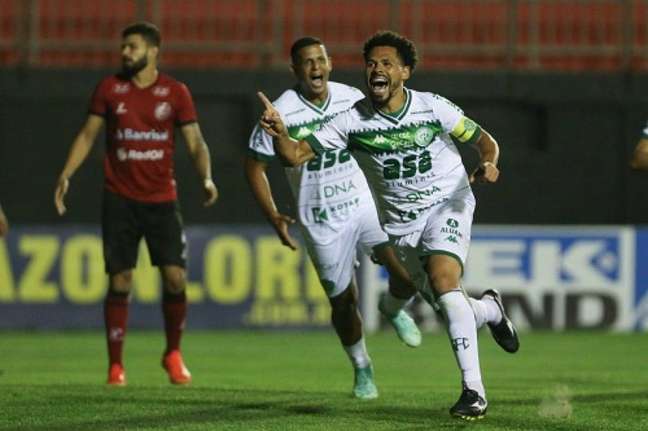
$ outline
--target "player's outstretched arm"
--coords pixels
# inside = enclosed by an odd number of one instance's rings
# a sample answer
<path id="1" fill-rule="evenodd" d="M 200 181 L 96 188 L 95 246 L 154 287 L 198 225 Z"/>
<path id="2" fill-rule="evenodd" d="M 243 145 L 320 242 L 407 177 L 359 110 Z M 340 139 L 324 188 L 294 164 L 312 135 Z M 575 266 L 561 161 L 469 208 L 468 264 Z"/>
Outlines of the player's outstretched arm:
<path id="1" fill-rule="evenodd" d="M 638 170 L 648 170 L 648 138 L 641 138 L 637 144 L 634 151 L 633 156 L 630 162 L 630 168 Z"/>
<path id="2" fill-rule="evenodd" d="M 315 157 L 315 154 L 309 144 L 304 141 L 295 141 L 290 137 L 279 112 L 278 112 L 270 101 L 262 92 L 258 92 L 257 94 L 264 106 L 265 110 L 259 122 L 260 127 L 273 137 L 275 148 L 278 154 L 291 166 L 298 166 Z"/>
<path id="3" fill-rule="evenodd" d="M 204 206 L 210 206 L 214 204 L 218 198 L 218 190 L 213 181 L 211 175 L 211 164 L 209 151 L 206 143 L 203 137 L 198 122 L 188 124 L 184 125 L 181 129 L 188 151 L 192 158 L 196 169 L 202 181 L 205 197 Z"/>
<path id="4" fill-rule="evenodd" d="M 251 157 L 246 157 L 245 166 L 245 174 L 251 189 L 256 200 L 264 214 L 275 230 L 283 245 L 295 250 L 297 249 L 297 242 L 291 236 L 288 229 L 290 224 L 295 223 L 294 219 L 279 212 L 276 207 L 269 182 L 266 175 L 267 163 L 254 159 Z"/>
<path id="5" fill-rule="evenodd" d="M 9 223 L 7 218 L 1 206 L 0 207 L 0 237 L 1 237 L 5 236 L 8 232 L 9 228 Z"/>
<path id="6" fill-rule="evenodd" d="M 66 207 L 64 203 L 64 197 L 69 187 L 69 180 L 86 158 L 91 150 L 96 138 L 104 123 L 104 118 L 98 115 L 90 114 L 74 140 L 69 151 L 67 159 L 63 169 L 58 178 L 54 198 L 56 209 L 59 215 L 63 215 L 66 211 Z"/>
<path id="7" fill-rule="evenodd" d="M 479 137 L 475 143 L 475 145 L 480 154 L 480 163 L 470 176 L 470 182 L 473 183 L 475 181 L 491 183 L 496 182 L 499 176 L 499 170 L 497 167 L 499 156 L 499 147 L 496 141 L 489 133 L 482 129 Z"/>

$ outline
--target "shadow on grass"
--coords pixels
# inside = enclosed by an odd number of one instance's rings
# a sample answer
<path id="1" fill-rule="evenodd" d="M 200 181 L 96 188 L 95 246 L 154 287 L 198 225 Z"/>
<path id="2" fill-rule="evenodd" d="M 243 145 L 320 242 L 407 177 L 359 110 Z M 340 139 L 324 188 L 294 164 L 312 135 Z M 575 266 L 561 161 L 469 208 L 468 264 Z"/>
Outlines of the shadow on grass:
<path id="1" fill-rule="evenodd" d="M 539 417 L 531 407 L 541 403 L 541 398 L 511 399 L 493 399 L 490 416 L 476 424 L 458 422 L 448 416 L 449 400 L 447 406 L 407 405 L 407 399 L 396 406 L 390 398 L 367 402 L 355 400 L 345 393 L 328 391 L 274 390 L 191 387 L 145 387 L 109 388 L 93 385 L 27 385 L 5 389 L 21 391 L 5 398 L 7 408 L 38 412 L 39 403 L 47 404 L 47 417 L 24 417 L 2 430 L 63 431 L 79 430 L 162 429 L 170 428 L 185 429 L 199 428 L 204 429 L 299 429 L 300 424 L 313 426 L 313 419 L 322 423 L 322 429 L 334 429 L 346 424 L 351 424 L 350 429 L 460 429 L 470 425 L 482 429 L 496 429 L 527 430 L 542 429 L 578 431 L 590 431 L 593 427 L 570 420 L 555 420 Z M 576 403 L 610 402 L 648 398 L 648 391 L 598 393 L 573 396 L 570 400 Z M 390 428 L 389 424 L 398 424 Z"/>

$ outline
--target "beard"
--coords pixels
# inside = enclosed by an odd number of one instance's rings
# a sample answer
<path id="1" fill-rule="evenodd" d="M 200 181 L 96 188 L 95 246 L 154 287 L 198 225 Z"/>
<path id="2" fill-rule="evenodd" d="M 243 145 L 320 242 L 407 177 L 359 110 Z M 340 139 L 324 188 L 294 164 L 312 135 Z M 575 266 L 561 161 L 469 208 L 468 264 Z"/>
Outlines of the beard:
<path id="1" fill-rule="evenodd" d="M 148 65 L 147 57 L 143 55 L 143 57 L 136 61 L 130 64 L 126 64 L 126 62 L 122 60 L 122 73 L 128 77 L 132 77 Z"/>

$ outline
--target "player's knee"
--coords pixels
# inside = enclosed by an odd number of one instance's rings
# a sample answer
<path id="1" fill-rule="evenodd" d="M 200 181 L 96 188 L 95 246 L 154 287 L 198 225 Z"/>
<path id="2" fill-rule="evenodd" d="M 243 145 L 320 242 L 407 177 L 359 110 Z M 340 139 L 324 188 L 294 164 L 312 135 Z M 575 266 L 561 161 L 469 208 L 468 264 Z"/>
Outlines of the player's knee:
<path id="1" fill-rule="evenodd" d="M 184 270 L 172 270 L 170 271 L 165 271 L 163 275 L 163 282 L 165 291 L 172 294 L 179 294 L 185 291 L 186 285 L 186 278 Z"/>
<path id="2" fill-rule="evenodd" d="M 119 273 L 110 275 L 109 280 L 110 280 L 109 287 L 110 291 L 120 294 L 127 294 L 130 292 L 132 285 L 132 271 L 124 271 Z"/>
<path id="3" fill-rule="evenodd" d="M 428 272 L 429 280 L 431 285 L 437 292 L 442 293 L 455 289 L 459 286 L 460 278 L 460 274 L 452 268 L 443 267 L 437 268 L 432 267 Z"/>
<path id="4" fill-rule="evenodd" d="M 357 311 L 358 303 L 357 298 L 353 291 L 351 287 L 349 287 L 340 294 L 334 297 L 330 298 L 331 309 L 333 317 L 339 316 L 343 316 L 353 314 Z"/>

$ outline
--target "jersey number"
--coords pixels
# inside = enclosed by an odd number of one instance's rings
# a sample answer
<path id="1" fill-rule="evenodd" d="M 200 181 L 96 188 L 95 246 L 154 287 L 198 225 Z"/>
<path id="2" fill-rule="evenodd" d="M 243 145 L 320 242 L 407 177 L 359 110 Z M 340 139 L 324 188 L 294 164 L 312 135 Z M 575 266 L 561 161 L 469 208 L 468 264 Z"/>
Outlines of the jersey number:
<path id="1" fill-rule="evenodd" d="M 338 152 L 334 150 L 330 150 L 321 154 L 317 154 L 315 158 L 311 160 L 307 163 L 307 171 L 318 171 L 322 169 L 326 169 L 330 168 L 336 164 L 336 161 L 341 164 L 346 162 L 350 160 L 351 156 L 349 150 L 342 150 Z"/>
<path id="2" fill-rule="evenodd" d="M 386 159 L 383 163 L 383 173 L 384 179 L 391 180 L 402 178 L 410 178 L 414 176 L 418 173 L 424 173 L 432 169 L 431 154 L 427 151 L 423 151 L 420 155 L 410 155 L 403 158 L 402 163 L 397 159 Z"/>

